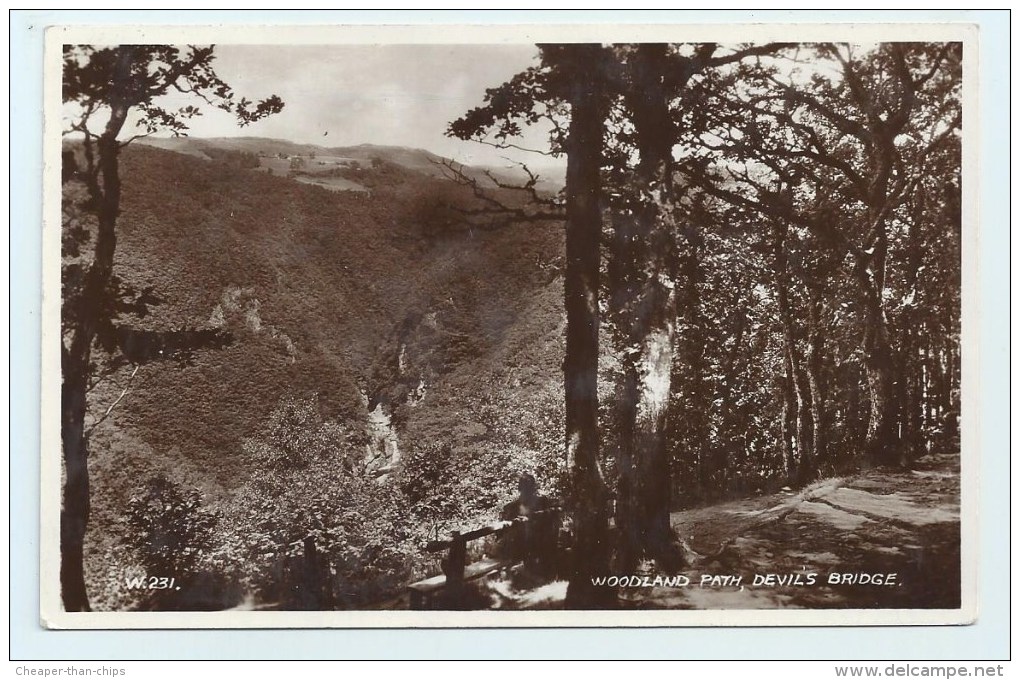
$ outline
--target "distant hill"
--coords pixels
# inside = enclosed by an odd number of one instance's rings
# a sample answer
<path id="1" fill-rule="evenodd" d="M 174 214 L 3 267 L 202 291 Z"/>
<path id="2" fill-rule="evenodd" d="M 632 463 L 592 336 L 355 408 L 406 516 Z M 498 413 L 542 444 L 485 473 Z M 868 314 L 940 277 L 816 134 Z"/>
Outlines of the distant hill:
<path id="1" fill-rule="evenodd" d="M 382 161 L 429 176 L 446 177 L 449 173 L 442 164 L 449 160 L 425 150 L 396 146 L 365 144 L 349 147 L 328 147 L 255 137 L 196 138 L 192 137 L 167 138 L 150 137 L 139 140 L 141 144 L 207 159 L 221 157 L 224 151 L 251 154 L 264 158 L 284 156 L 310 159 L 309 169 L 314 170 L 314 159 L 340 160 L 365 164 Z M 522 185 L 530 179 L 524 170 L 509 163 L 503 166 L 463 167 L 467 175 L 489 185 L 487 173 L 503 184 Z M 534 170 L 539 177 L 537 189 L 554 195 L 563 187 L 563 170 L 547 163 Z"/>
<path id="2" fill-rule="evenodd" d="M 368 411 L 380 404 L 392 416 L 400 447 L 406 451 L 440 451 L 445 463 L 490 480 L 488 497 L 461 499 L 469 512 L 487 513 L 513 493 L 516 474 L 561 437 L 562 288 L 560 274 L 564 237 L 559 223 L 479 225 L 460 211 L 480 207 L 470 190 L 441 177 L 429 152 L 368 146 L 314 151 L 318 159 L 331 154 L 359 160 L 358 180 L 371 191 L 333 191 L 256 167 L 242 154 L 310 152 L 310 148 L 271 140 L 152 140 L 126 148 L 122 156 L 123 197 L 115 266 L 118 275 L 139 289 L 150 285 L 164 303 L 139 323 L 148 328 L 222 328 L 234 334 L 232 346 L 199 354 L 192 364 L 156 363 L 143 365 L 129 383 L 128 368 L 94 393 L 94 404 L 111 404 L 124 385 L 130 388 L 109 419 L 98 428 L 92 442 L 93 514 L 90 543 L 93 554 L 118 550 L 115 536 L 128 499 L 153 472 L 164 471 L 187 485 L 200 487 L 214 505 L 249 477 L 242 442 L 256 433 L 283 398 L 317 396 L 323 417 L 368 426 Z"/>

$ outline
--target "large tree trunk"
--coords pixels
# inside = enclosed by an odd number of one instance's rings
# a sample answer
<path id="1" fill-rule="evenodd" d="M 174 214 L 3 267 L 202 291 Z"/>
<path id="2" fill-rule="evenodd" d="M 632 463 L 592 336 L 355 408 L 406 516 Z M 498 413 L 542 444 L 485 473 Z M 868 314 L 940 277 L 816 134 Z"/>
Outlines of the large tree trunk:
<path id="1" fill-rule="evenodd" d="M 576 74 L 570 99 L 571 119 L 568 134 L 568 159 L 566 193 L 566 268 L 565 272 L 566 352 L 564 364 L 566 426 L 566 453 L 570 477 L 570 504 L 573 517 L 575 537 L 566 603 L 567 608 L 604 608 L 615 603 L 615 592 L 610 588 L 594 585 L 593 578 L 608 575 L 611 552 L 609 536 L 609 494 L 599 467 L 598 399 L 597 391 L 598 365 L 600 244 L 602 225 L 600 202 L 601 190 L 600 179 L 604 117 L 600 47 L 596 45 L 576 45 L 562 48 Z"/>
<path id="2" fill-rule="evenodd" d="M 896 394 L 896 368 L 889 324 L 885 311 L 884 293 L 886 284 L 888 237 L 886 230 L 887 213 L 889 206 L 889 184 L 896 157 L 893 134 L 881 123 L 876 123 L 871 167 L 872 175 L 868 191 L 868 216 L 870 253 L 865 260 L 860 260 L 854 270 L 862 288 L 865 317 L 865 326 L 862 342 L 870 399 L 870 413 L 864 449 L 867 459 L 873 464 L 888 466 L 901 466 L 902 454 L 899 438 L 899 401 Z"/>
<path id="3" fill-rule="evenodd" d="M 617 277 L 613 284 L 624 339 L 622 392 L 619 407 L 619 480 L 617 511 L 617 521 L 621 534 L 619 562 L 621 570 L 631 570 L 643 556 L 655 559 L 666 571 L 682 567 L 682 552 L 670 525 L 671 475 L 666 429 L 674 351 L 676 310 L 676 226 L 673 222 L 669 203 L 673 198 L 672 175 L 672 151 L 676 134 L 663 78 L 668 69 L 666 45 L 645 43 L 637 48 L 630 63 L 633 89 L 627 98 L 633 117 L 640 159 L 634 176 L 636 195 L 633 205 L 617 218 L 614 239 Z"/>
<path id="4" fill-rule="evenodd" d="M 621 532 L 620 568 L 629 572 L 644 555 L 659 560 L 669 568 L 678 567 L 669 513 L 671 493 L 670 462 L 666 445 L 665 431 L 672 365 L 673 319 L 666 314 L 637 325 L 628 354 L 623 360 L 623 383 L 618 407 L 619 461 L 620 478 L 617 508 L 617 522 Z M 672 307 L 671 300 L 649 304 L 667 309 Z"/>
<path id="5" fill-rule="evenodd" d="M 864 363 L 867 377 L 870 401 L 870 410 L 864 448 L 866 457 L 872 464 L 884 466 L 900 466 L 902 462 L 898 426 L 899 404 L 896 392 L 896 365 L 889 337 L 888 324 L 880 302 L 880 290 L 870 289 L 865 294 L 866 317 L 863 344 Z"/>
<path id="6" fill-rule="evenodd" d="M 66 611 L 90 611 L 84 576 L 84 541 L 89 513 L 89 482 L 87 465 L 88 451 L 88 441 L 84 430 L 86 382 L 87 376 L 81 372 L 78 361 L 64 361 L 63 369 L 62 400 L 62 439 L 65 473 L 60 520 L 61 558 L 60 576 L 62 601 Z"/>

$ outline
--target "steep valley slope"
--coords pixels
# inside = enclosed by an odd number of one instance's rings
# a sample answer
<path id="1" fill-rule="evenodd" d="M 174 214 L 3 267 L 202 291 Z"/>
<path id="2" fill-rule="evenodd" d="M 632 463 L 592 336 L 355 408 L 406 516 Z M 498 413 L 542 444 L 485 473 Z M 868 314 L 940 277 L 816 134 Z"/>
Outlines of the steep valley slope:
<path id="1" fill-rule="evenodd" d="M 369 427 L 369 411 L 382 407 L 391 418 L 401 447 L 427 450 L 492 490 L 489 497 L 464 500 L 464 513 L 484 512 L 512 493 L 514 477 L 559 435 L 559 365 L 562 355 L 561 225 L 554 223 L 506 224 L 479 221 L 461 212 L 480 207 L 470 190 L 445 179 L 425 152 L 368 146 L 362 163 L 329 169 L 335 176 L 355 177 L 368 191 L 341 191 L 298 181 L 253 161 L 267 140 L 216 145 L 215 140 L 182 140 L 153 146 L 131 145 L 122 155 L 123 196 L 115 265 L 116 274 L 139 291 L 149 286 L 163 302 L 144 318 L 129 322 L 149 329 L 219 328 L 230 332 L 234 342 L 224 349 L 198 352 L 190 362 L 164 361 L 123 368 L 92 393 L 93 411 L 101 414 L 123 391 L 123 397 L 96 430 L 91 446 L 92 504 L 87 564 L 92 581 L 116 580 L 122 575 L 106 572 L 120 550 L 126 504 L 150 476 L 161 471 L 185 486 L 198 487 L 211 507 L 224 500 L 249 476 L 243 446 L 283 399 L 316 397 L 323 417 Z M 304 149 L 306 162 L 331 155 L 328 149 Z M 196 145 L 221 151 L 196 154 Z"/>

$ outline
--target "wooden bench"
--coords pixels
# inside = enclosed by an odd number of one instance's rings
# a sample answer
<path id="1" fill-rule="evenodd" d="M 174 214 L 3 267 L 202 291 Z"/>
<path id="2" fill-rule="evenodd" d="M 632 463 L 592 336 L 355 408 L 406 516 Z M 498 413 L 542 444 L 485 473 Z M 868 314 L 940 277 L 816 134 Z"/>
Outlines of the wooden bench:
<path id="1" fill-rule="evenodd" d="M 411 610 L 432 610 L 437 595 L 443 592 L 451 602 L 461 601 L 466 583 L 483 578 L 492 573 L 511 567 L 520 562 L 521 558 L 484 558 L 467 565 L 467 543 L 488 536 L 522 529 L 525 524 L 531 522 L 553 522 L 558 528 L 560 508 L 550 508 L 508 521 L 499 521 L 462 533 L 454 530 L 448 540 L 430 541 L 426 546 L 426 551 L 431 553 L 448 550 L 448 554 L 442 562 L 443 573 L 408 585 Z"/>

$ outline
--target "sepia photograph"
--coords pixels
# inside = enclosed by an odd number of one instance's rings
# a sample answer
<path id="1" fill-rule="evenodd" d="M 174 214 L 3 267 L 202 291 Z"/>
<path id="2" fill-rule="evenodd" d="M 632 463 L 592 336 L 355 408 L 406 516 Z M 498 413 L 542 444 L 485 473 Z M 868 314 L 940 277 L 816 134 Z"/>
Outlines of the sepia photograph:
<path id="1" fill-rule="evenodd" d="M 578 626 L 961 624 L 975 620 L 975 403 L 967 388 L 975 357 L 966 326 L 975 229 L 970 175 L 973 33 L 963 26 L 835 26 L 633 30 L 451 31 L 441 36 L 406 30 L 52 28 L 47 31 L 45 294 L 55 301 L 44 321 L 41 601 L 44 625 L 56 628 Z"/>

